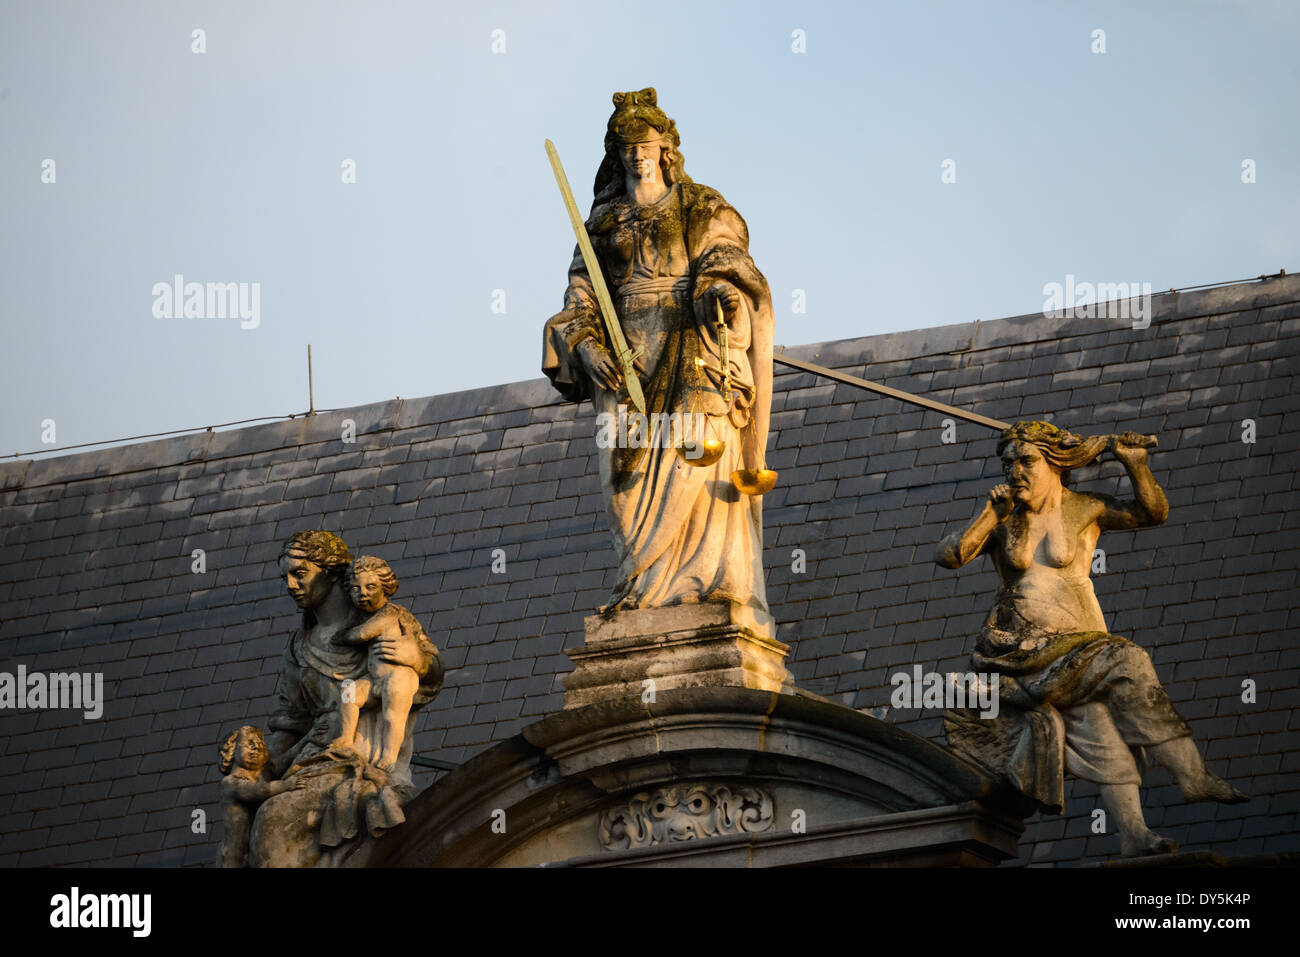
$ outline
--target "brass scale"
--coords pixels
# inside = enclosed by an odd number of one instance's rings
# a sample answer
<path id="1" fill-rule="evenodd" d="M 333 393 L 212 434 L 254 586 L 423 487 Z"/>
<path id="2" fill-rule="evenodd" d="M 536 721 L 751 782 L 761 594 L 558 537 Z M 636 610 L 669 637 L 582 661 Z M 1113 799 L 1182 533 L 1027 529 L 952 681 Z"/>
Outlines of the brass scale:
<path id="1" fill-rule="evenodd" d="M 545 147 L 583 258 L 586 264 L 607 331 L 632 404 L 638 412 L 645 413 L 645 402 L 640 382 L 633 368 L 634 353 L 627 344 L 584 223 L 553 142 L 547 139 Z M 777 354 L 773 358 L 775 362 L 961 419 L 1000 431 L 1010 428 L 1010 424 L 808 362 Z M 761 495 L 775 487 L 778 473 L 765 467 L 732 471 L 731 482 L 742 494 Z M 721 369 L 709 366 L 699 357 L 695 363 L 722 377 L 721 394 L 729 400 L 732 392 L 726 324 L 721 305 L 715 300 Z M 702 443 L 704 449 L 684 443 L 675 450 L 682 460 L 694 466 L 705 467 L 716 463 L 725 451 L 725 441 L 709 439 Z M 1155 436 L 1146 436 L 1143 444 L 1150 448 L 1156 445 Z"/>

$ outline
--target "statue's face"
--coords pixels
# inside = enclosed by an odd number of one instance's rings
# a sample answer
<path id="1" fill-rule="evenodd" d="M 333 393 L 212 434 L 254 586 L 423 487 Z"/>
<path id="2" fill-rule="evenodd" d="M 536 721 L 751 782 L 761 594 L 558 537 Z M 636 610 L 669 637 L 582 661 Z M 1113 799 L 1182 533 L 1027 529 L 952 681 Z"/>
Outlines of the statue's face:
<path id="1" fill-rule="evenodd" d="M 1008 444 L 1002 454 L 1003 471 L 1016 503 L 1037 507 L 1046 499 L 1055 486 L 1060 486 L 1060 473 L 1044 457 L 1039 449 L 1030 442 L 1017 441 Z"/>
<path id="2" fill-rule="evenodd" d="M 248 732 L 242 732 L 237 743 L 236 763 L 245 768 L 254 771 L 260 771 L 267 763 L 268 757 L 267 750 L 256 736 Z"/>
<path id="3" fill-rule="evenodd" d="M 353 603 L 359 608 L 367 612 L 375 612 L 387 602 L 377 571 L 372 570 L 354 571 L 352 578 L 352 585 L 351 592 Z"/>
<path id="4" fill-rule="evenodd" d="M 333 584 L 333 578 L 319 565 L 300 557 L 289 555 L 280 560 L 281 571 L 285 576 L 287 590 L 301 608 L 310 609 L 317 607 L 326 599 Z"/>
<path id="5" fill-rule="evenodd" d="M 626 175 L 648 182 L 656 182 L 662 178 L 659 165 L 663 147 L 661 140 L 657 139 L 635 142 L 624 142 L 620 148 L 620 154 Z"/>

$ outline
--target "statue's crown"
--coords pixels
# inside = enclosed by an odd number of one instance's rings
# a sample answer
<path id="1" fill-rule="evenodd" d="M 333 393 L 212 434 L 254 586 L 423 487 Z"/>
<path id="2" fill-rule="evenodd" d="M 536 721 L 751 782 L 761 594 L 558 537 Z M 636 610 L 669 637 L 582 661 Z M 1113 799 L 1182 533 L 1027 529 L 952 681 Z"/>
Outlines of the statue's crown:
<path id="1" fill-rule="evenodd" d="M 639 91 L 615 92 L 612 98 L 615 109 L 609 120 L 606 140 L 607 146 L 616 141 L 628 142 L 651 138 L 658 135 L 674 146 L 681 144 L 675 124 L 657 105 L 657 92 L 652 86 Z"/>
<path id="2" fill-rule="evenodd" d="M 652 107 L 657 106 L 657 92 L 652 86 L 635 92 L 615 92 L 612 98 L 615 106 L 633 108 L 639 105 L 643 105 Z"/>

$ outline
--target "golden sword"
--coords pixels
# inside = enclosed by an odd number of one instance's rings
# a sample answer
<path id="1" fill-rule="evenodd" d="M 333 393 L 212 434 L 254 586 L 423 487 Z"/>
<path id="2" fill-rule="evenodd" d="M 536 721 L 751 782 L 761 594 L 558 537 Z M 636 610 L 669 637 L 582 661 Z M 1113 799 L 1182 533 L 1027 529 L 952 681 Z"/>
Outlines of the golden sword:
<path id="1" fill-rule="evenodd" d="M 545 147 L 584 261 L 586 265 L 611 344 L 614 356 L 621 370 L 631 405 L 643 415 L 646 409 L 642 388 L 633 365 L 634 354 L 628 347 L 596 256 L 554 144 L 547 138 Z"/>

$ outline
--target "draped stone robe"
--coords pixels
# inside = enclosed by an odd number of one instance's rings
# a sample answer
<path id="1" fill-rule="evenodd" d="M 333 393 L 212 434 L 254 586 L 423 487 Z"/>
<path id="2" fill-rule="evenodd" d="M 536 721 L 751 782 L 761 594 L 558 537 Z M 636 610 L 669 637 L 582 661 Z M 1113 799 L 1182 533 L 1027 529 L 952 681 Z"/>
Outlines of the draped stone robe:
<path id="1" fill-rule="evenodd" d="M 604 611 L 712 601 L 735 601 L 746 621 L 761 634 L 773 636 L 762 567 L 761 498 L 739 494 L 730 481 L 733 469 L 762 467 L 770 412 L 773 321 L 769 288 L 748 254 L 748 231 L 742 218 L 715 190 L 690 182 L 674 184 L 659 202 L 638 206 L 621 196 L 595 205 L 586 225 L 630 349 L 639 353 L 634 361 L 650 413 L 702 413 L 707 437 L 727 443 L 722 459 L 708 468 L 685 464 L 667 443 L 652 439 L 648 448 L 598 448 L 601 481 L 619 565 L 619 582 Z M 575 250 L 563 311 L 548 321 L 544 336 L 543 370 L 566 399 L 591 398 L 596 411 L 617 417 L 627 392 L 613 392 L 591 381 L 574 349 L 587 337 L 611 348 L 583 256 Z M 716 281 L 728 281 L 740 291 L 742 303 L 728 324 L 729 362 L 737 397 L 728 403 L 722 395 L 720 375 L 695 363 L 698 357 L 714 369 L 721 365 L 715 312 L 706 292 Z"/>

